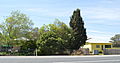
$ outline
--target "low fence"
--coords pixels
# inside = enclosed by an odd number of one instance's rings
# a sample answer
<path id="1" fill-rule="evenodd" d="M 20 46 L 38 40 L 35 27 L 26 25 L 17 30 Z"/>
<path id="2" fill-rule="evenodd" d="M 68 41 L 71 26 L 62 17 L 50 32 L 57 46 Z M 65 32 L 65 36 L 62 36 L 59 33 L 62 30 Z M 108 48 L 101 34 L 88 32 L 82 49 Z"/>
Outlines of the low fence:
<path id="1" fill-rule="evenodd" d="M 118 48 L 114 49 L 103 49 L 103 54 L 106 55 L 119 55 L 120 53 L 120 49 L 116 49 Z"/>
<path id="2" fill-rule="evenodd" d="M 89 55 L 89 49 L 87 48 L 81 48 L 78 50 L 72 50 L 74 51 L 70 54 L 75 55 Z"/>
<path id="3" fill-rule="evenodd" d="M 80 49 L 83 53 L 85 55 L 89 55 L 89 49 L 87 48 L 80 48 Z"/>

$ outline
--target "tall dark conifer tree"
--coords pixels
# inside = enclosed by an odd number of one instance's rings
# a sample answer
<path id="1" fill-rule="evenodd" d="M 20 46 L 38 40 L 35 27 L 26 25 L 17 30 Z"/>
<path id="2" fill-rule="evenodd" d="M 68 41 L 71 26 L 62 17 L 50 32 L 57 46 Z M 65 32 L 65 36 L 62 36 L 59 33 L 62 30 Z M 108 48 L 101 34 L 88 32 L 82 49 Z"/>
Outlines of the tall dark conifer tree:
<path id="1" fill-rule="evenodd" d="M 80 9 L 78 9 L 74 11 L 70 21 L 70 27 L 72 28 L 73 32 L 73 41 L 71 45 L 72 47 L 72 49 L 76 50 L 80 48 L 80 46 L 84 45 L 85 44 L 87 39 L 86 30 L 84 27 L 84 21 L 83 21 L 81 16 L 80 13 Z"/>

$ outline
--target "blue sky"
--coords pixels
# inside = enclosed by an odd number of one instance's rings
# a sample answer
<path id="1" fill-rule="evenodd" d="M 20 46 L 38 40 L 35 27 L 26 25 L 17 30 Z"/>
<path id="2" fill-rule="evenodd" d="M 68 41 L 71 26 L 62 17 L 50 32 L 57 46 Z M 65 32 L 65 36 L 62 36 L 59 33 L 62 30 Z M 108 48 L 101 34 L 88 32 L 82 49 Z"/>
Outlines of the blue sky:
<path id="1" fill-rule="evenodd" d="M 85 27 L 87 28 L 87 32 L 88 38 L 93 38 L 88 41 L 93 42 L 106 42 L 110 41 L 110 38 L 116 34 L 118 34 L 120 31 L 120 6 L 120 0 L 0 0 L 0 23 L 2 23 L 6 17 L 7 16 L 9 16 L 11 11 L 20 10 L 22 13 L 27 14 L 34 23 L 35 25 L 35 27 L 40 27 L 44 24 L 54 23 L 55 18 L 59 19 L 59 20 L 64 22 L 68 25 L 69 25 L 70 17 L 71 16 L 73 11 L 77 8 L 79 8 L 81 11 L 81 16 L 82 16 L 85 23 Z"/>

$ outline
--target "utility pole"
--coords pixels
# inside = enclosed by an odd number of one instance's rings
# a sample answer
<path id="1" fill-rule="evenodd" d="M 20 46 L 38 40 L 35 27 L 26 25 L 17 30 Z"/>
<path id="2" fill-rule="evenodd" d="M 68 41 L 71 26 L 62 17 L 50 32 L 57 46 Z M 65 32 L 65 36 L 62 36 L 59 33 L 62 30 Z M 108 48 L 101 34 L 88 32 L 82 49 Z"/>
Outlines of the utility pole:
<path id="1" fill-rule="evenodd" d="M 35 56 L 37 56 L 37 49 L 36 47 Z"/>

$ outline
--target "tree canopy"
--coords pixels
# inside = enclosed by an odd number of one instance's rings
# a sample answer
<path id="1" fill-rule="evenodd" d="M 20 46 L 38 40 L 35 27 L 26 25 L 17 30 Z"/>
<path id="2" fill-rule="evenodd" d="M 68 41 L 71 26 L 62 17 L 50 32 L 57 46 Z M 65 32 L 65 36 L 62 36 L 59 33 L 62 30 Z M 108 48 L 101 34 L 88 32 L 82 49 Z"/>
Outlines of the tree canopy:
<path id="1" fill-rule="evenodd" d="M 70 44 L 69 46 L 70 42 L 70 35 L 68 34 L 71 34 L 71 30 L 65 23 L 61 22 L 57 19 L 56 20 L 53 24 L 51 24 L 45 25 L 41 27 L 39 31 L 40 35 L 38 41 L 37 42 L 38 50 L 40 53 L 41 54 L 45 54 L 46 51 L 46 54 L 54 54 L 59 53 L 59 54 L 64 53 L 62 52 L 70 48 Z M 51 50 L 51 53 L 50 52 Z"/>
<path id="2" fill-rule="evenodd" d="M 39 28 L 37 27 L 33 27 L 34 23 L 32 21 L 27 15 L 22 13 L 19 11 L 12 11 L 10 15 L 6 18 L 4 22 L 0 24 L 0 38 L 1 44 L 12 45 L 16 45 L 20 47 L 20 51 L 19 51 L 21 55 L 30 55 L 32 52 L 32 56 L 34 53 L 36 49 L 39 55 L 57 54 L 69 54 L 72 50 L 80 49 L 78 48 L 83 45 L 84 45 L 87 38 L 86 31 L 86 29 L 84 27 L 84 23 L 80 15 L 80 10 L 78 9 L 74 11 L 70 21 L 70 27 L 63 22 L 62 22 L 57 19 L 55 19 L 54 23 L 50 24 L 44 25 L 43 26 Z M 70 52 L 68 52 L 69 50 Z"/>
<path id="3" fill-rule="evenodd" d="M 10 13 L 12 14 L 11 15 L 7 17 L 3 23 L 2 22 L 0 29 L 1 27 L 2 34 L 9 36 L 10 39 L 14 39 L 18 38 L 23 37 L 23 33 L 24 34 L 31 30 L 33 23 L 32 22 L 25 14 L 21 13 L 19 12 L 21 11 L 14 11 Z"/>
<path id="4" fill-rule="evenodd" d="M 80 46 L 85 45 L 87 38 L 86 32 L 86 28 L 84 28 L 84 22 L 80 14 L 80 9 L 78 9 L 74 11 L 70 21 L 70 27 L 72 28 L 73 32 L 73 42 L 74 44 L 72 46 L 73 50 L 74 48 L 75 50 L 80 48 Z"/>
<path id="5" fill-rule="evenodd" d="M 112 41 L 111 42 L 113 43 L 113 47 L 120 47 L 120 34 L 117 34 L 111 38 Z"/>

